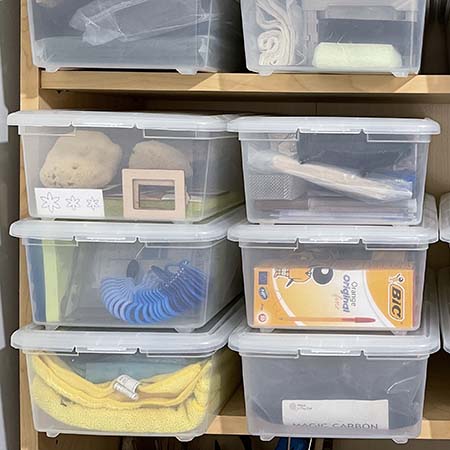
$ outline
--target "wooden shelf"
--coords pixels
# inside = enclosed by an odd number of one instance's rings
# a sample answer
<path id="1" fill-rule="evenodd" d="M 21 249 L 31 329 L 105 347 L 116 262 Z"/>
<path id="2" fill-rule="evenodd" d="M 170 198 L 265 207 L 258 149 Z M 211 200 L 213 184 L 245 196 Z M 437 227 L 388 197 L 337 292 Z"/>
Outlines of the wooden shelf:
<path id="1" fill-rule="evenodd" d="M 245 414 L 245 410 L 243 389 L 242 385 L 235 393 L 228 403 L 225 406 L 221 412 L 212 423 L 208 431 L 208 434 L 219 435 L 248 435 L 247 424 L 247 420 Z"/>
<path id="2" fill-rule="evenodd" d="M 450 440 L 450 384 L 448 381 L 448 370 L 450 366 L 450 355 L 444 352 L 440 353 L 430 358 L 425 406 L 424 417 L 420 439 L 429 439 Z M 220 415 L 216 417 L 207 434 L 222 435 L 220 434 L 233 435 L 244 435 L 248 434 L 242 387 L 235 394 L 223 410 Z"/>
<path id="3" fill-rule="evenodd" d="M 396 78 L 392 76 L 376 75 L 328 75 L 276 74 L 266 77 L 255 74 L 211 74 L 181 75 L 177 73 L 145 72 L 119 72 L 80 70 L 72 71 L 66 70 L 53 73 L 42 71 L 41 76 L 41 88 L 45 90 L 60 90 L 82 92 L 109 92 L 163 94 L 255 95 L 323 96 L 396 97 L 425 96 L 428 103 L 433 96 L 435 100 L 444 101 L 450 99 L 450 76 L 419 75 L 407 78 Z"/>

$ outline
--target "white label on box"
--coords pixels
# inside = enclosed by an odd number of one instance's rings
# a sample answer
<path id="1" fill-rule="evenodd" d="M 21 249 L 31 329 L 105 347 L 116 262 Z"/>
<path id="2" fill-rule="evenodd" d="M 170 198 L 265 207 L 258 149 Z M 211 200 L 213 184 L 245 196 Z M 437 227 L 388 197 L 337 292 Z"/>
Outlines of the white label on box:
<path id="1" fill-rule="evenodd" d="M 105 218 L 103 192 L 101 189 L 69 189 L 47 188 L 35 188 L 35 193 L 37 212 L 39 216 L 44 217 L 84 218 Z"/>
<path id="2" fill-rule="evenodd" d="M 346 400 L 282 400 L 282 413 L 283 425 L 317 429 L 356 430 L 365 430 L 372 431 L 389 429 L 389 404 L 387 399 L 385 400 L 368 401 Z"/>

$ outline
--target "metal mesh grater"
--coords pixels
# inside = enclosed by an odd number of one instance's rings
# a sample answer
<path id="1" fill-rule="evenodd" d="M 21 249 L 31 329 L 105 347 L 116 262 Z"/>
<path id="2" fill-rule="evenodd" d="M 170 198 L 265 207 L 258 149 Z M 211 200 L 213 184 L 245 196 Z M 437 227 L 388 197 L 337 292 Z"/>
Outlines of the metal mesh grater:
<path id="1" fill-rule="evenodd" d="M 248 197 L 254 200 L 294 200 L 300 197 L 304 191 L 304 182 L 290 175 L 284 174 L 277 175 L 259 174 L 252 174 L 248 177 L 246 190 Z"/>

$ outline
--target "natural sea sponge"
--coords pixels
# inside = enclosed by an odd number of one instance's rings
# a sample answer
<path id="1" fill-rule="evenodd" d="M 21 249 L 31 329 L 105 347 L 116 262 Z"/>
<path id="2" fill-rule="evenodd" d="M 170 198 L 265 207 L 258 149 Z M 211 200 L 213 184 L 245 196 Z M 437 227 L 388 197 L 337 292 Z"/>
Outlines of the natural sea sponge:
<path id="1" fill-rule="evenodd" d="M 155 140 L 149 140 L 151 141 L 141 142 L 135 146 L 129 160 L 129 168 L 132 169 L 181 170 L 185 171 L 185 177 L 188 178 L 193 175 L 193 171 L 189 157 L 184 153 L 177 149 L 171 146 Z"/>
<path id="2" fill-rule="evenodd" d="M 76 136 L 64 136 L 59 138 L 48 154 L 45 162 L 40 172 L 40 179 L 44 187 L 67 188 L 102 188 L 106 186 L 112 181 L 118 170 L 122 157 L 122 151 L 121 147 L 113 143 L 104 133 L 91 131 L 77 131 Z"/>

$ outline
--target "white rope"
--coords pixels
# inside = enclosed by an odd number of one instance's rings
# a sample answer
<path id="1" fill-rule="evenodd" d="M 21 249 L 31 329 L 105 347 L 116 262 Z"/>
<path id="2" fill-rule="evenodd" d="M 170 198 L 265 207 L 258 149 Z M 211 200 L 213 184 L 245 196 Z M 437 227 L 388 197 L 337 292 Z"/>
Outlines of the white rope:
<path id="1" fill-rule="evenodd" d="M 256 20 L 259 27 L 264 30 L 259 36 L 257 41 L 259 50 L 261 52 L 259 64 L 265 66 L 269 65 L 276 66 L 286 66 L 300 64 L 304 61 L 304 56 L 300 54 L 301 61 L 295 62 L 297 41 L 298 28 L 301 24 L 293 22 L 295 16 L 290 11 L 292 7 L 296 6 L 296 0 L 287 0 L 286 8 L 281 7 L 277 0 L 256 0 Z"/>

